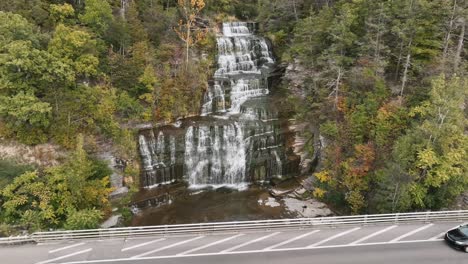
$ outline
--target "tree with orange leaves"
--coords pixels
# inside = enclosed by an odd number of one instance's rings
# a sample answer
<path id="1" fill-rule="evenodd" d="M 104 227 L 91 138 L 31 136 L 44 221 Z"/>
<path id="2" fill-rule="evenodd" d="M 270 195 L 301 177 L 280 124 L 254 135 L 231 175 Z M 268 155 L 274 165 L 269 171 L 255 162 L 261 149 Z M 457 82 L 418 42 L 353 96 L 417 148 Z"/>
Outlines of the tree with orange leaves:
<path id="1" fill-rule="evenodd" d="M 369 189 L 369 172 L 372 171 L 373 165 L 375 158 L 375 150 L 371 144 L 359 144 L 354 146 L 354 155 L 341 164 L 344 173 L 342 182 L 346 191 L 346 196 L 345 198 L 349 205 L 353 214 L 357 214 L 366 206 L 366 201 L 364 193 Z"/>

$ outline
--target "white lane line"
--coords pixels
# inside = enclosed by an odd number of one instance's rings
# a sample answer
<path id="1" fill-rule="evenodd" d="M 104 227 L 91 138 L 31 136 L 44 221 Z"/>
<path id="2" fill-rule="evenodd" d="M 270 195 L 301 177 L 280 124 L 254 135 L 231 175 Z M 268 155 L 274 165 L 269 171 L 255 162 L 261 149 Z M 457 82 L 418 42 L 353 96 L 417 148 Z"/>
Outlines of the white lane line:
<path id="1" fill-rule="evenodd" d="M 93 248 L 90 248 L 80 251 L 69 254 L 52 259 L 49 259 L 41 262 L 35 263 L 38 264 L 44 264 L 52 262 L 63 259 L 74 256 L 81 254 L 83 254 L 91 251 L 92 249 Z"/>
<path id="2" fill-rule="evenodd" d="M 82 243 L 73 244 L 68 246 L 63 247 L 48 251 L 49 254 L 52 253 L 58 252 L 64 250 L 72 248 L 86 244 L 84 242 Z"/>
<path id="3" fill-rule="evenodd" d="M 229 252 L 237 249 L 248 245 L 253 243 L 258 242 L 276 235 L 280 234 L 282 232 L 276 232 L 271 234 L 246 242 L 227 249 L 220 252 Z"/>
<path id="4" fill-rule="evenodd" d="M 130 250 L 136 248 L 148 245 L 161 241 L 165 240 L 165 238 L 162 238 L 158 239 L 150 241 L 143 243 L 128 247 L 124 248 L 121 250 L 122 252 Z"/>
<path id="5" fill-rule="evenodd" d="M 309 232 L 295 237 L 288 240 L 282 242 L 269 247 L 264 248 L 264 250 L 270 250 L 274 248 L 276 248 L 283 245 L 287 244 L 305 237 L 318 232 L 321 230 L 315 230 L 310 232 Z"/>
<path id="6" fill-rule="evenodd" d="M 397 225 L 394 225 L 378 231 L 362 238 L 355 241 L 349 244 L 352 244 L 350 245 L 358 244 L 364 241 L 381 234 L 390 230 L 397 227 Z"/>
<path id="7" fill-rule="evenodd" d="M 150 251 L 137 255 L 131 257 L 131 259 L 141 258 L 141 257 L 149 255 L 163 250 L 168 249 L 173 247 L 191 242 L 205 237 L 203 236 L 199 236 L 186 240 L 182 241 L 166 246 L 156 249 Z"/>
<path id="8" fill-rule="evenodd" d="M 113 264 L 122 262 L 126 264 L 130 261 L 151 260 L 163 259 L 184 258 L 210 256 L 231 255 L 250 254 L 270 252 L 290 252 L 294 251 L 315 250 L 331 248 L 361 247 L 370 246 L 376 246 L 378 245 L 387 246 L 390 244 L 414 244 L 412 243 L 441 242 L 442 238 L 438 240 L 424 240 L 400 241 L 391 243 L 387 242 L 365 243 L 358 244 L 354 245 L 340 245 L 322 246 L 311 248 L 306 247 L 304 248 L 283 248 L 268 250 L 259 250 L 241 251 L 227 252 L 205 253 L 193 254 L 181 255 L 159 256 L 139 258 L 138 259 L 132 258 L 109 259 L 78 261 L 59 263 L 62 264 L 84 264 L 107 263 L 111 263 Z"/>
<path id="9" fill-rule="evenodd" d="M 308 246 L 306 247 L 309 248 L 316 247 L 334 239 L 345 235 L 360 229 L 360 227 L 356 227 L 356 228 L 351 229 L 341 233 L 335 235 L 323 240 Z"/>
<path id="10" fill-rule="evenodd" d="M 395 242 L 400 241 L 400 240 L 410 236 L 416 233 L 426 229 L 434 225 L 434 224 L 430 223 L 432 224 L 428 224 L 412 231 L 398 237 L 390 241 L 391 242 Z"/>
<path id="11" fill-rule="evenodd" d="M 209 244 L 205 245 L 192 249 L 186 251 L 178 254 L 176 255 L 185 255 L 189 253 L 197 251 L 211 246 L 215 245 L 231 240 L 240 236 L 242 236 L 245 234 L 238 234 L 224 239 L 213 242 Z"/>
<path id="12" fill-rule="evenodd" d="M 431 240 L 442 239 L 445 234 L 448 232 L 446 231 L 443 232 L 431 238 L 428 239 Z"/>

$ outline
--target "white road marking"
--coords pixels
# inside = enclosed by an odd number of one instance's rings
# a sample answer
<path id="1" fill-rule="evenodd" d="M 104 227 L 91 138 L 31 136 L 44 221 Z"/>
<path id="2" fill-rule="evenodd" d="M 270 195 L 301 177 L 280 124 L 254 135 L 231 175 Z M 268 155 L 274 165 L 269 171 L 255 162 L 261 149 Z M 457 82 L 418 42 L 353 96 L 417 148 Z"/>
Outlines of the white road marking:
<path id="1" fill-rule="evenodd" d="M 235 246 L 222 251 L 220 252 L 229 252 L 234 250 L 245 246 L 253 243 L 258 242 L 276 235 L 280 234 L 282 232 L 276 232 L 271 234 L 270 234 L 253 240 L 245 242 L 245 243 L 238 245 Z"/>
<path id="2" fill-rule="evenodd" d="M 211 246 L 225 242 L 231 240 L 240 236 L 242 236 L 245 234 L 238 234 L 224 239 L 213 242 L 209 244 L 205 245 L 192 249 L 186 251 L 178 254 L 176 255 L 183 255 L 200 250 Z"/>
<path id="3" fill-rule="evenodd" d="M 397 227 L 397 225 L 394 225 L 378 231 L 362 238 L 355 241 L 349 244 L 352 244 L 350 245 L 357 244 L 358 244 L 364 241 L 381 234 L 392 229 Z"/>
<path id="4" fill-rule="evenodd" d="M 84 243 L 76 243 L 78 244 L 74 244 L 67 246 L 63 247 L 48 251 L 49 254 L 52 253 L 58 252 L 64 250 L 79 246 L 86 244 Z"/>
<path id="5" fill-rule="evenodd" d="M 319 232 L 321 230 L 314 230 L 314 231 L 303 234 L 290 239 L 274 245 L 266 248 L 264 248 L 264 250 L 268 250 L 284 245 L 297 240 L 305 237 L 312 234 Z"/>
<path id="6" fill-rule="evenodd" d="M 188 243 L 199 239 L 204 238 L 204 236 L 199 236 L 194 238 L 193 238 L 175 243 L 167 246 L 152 250 L 138 255 L 132 256 L 131 259 L 141 258 L 141 257 L 145 256 L 170 248 L 180 245 Z"/>
<path id="7" fill-rule="evenodd" d="M 158 239 L 150 241 L 143 243 L 128 247 L 124 248 L 121 250 L 122 252 L 136 248 L 148 245 L 161 241 L 165 240 L 165 238 L 161 238 L 159 239 Z"/>
<path id="8" fill-rule="evenodd" d="M 398 237 L 390 241 L 391 242 L 395 242 L 400 241 L 400 240 L 410 236 L 416 233 L 426 229 L 434 225 L 434 224 L 430 223 L 432 224 L 428 224 L 412 231 Z"/>
<path id="9" fill-rule="evenodd" d="M 139 258 L 132 258 L 110 259 L 80 261 L 78 261 L 59 263 L 62 264 L 83 264 L 106 263 L 113 263 L 121 262 L 128 263 L 129 261 L 150 260 L 162 259 L 181 258 L 195 257 L 208 256 L 231 255 L 244 254 L 249 254 L 271 252 L 287 252 L 291 251 L 314 250 L 332 248 L 355 247 L 359 247 L 379 245 L 400 244 L 424 243 L 427 242 L 439 242 L 443 240 L 441 239 L 437 240 L 419 240 L 391 242 L 364 243 L 352 245 L 349 244 L 345 245 L 340 245 L 322 246 L 311 248 L 307 247 L 301 248 L 285 248 L 266 250 L 237 251 L 231 252 L 202 253 L 198 254 L 177 255 L 163 256 L 159 256 Z"/>
<path id="10" fill-rule="evenodd" d="M 440 239 L 444 236 L 447 231 L 445 231 L 441 233 L 429 239 L 429 240 L 433 240 Z"/>
<path id="11" fill-rule="evenodd" d="M 69 254 L 52 259 L 49 259 L 41 262 L 35 263 L 38 264 L 44 264 L 52 262 L 66 258 L 89 252 L 93 249 L 91 248 L 90 248 L 80 251 Z"/>
<path id="12" fill-rule="evenodd" d="M 306 247 L 309 248 L 316 247 L 334 239 L 345 235 L 360 229 L 360 227 L 356 227 L 356 228 L 351 229 L 341 233 L 335 235 L 323 240 L 308 246 Z"/>

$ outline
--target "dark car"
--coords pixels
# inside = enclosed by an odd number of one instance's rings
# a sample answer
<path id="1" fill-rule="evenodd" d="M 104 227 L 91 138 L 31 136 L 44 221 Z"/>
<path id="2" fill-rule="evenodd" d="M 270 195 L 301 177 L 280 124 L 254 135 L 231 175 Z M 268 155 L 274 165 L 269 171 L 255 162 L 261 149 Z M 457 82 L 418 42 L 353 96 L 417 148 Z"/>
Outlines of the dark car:
<path id="1" fill-rule="evenodd" d="M 468 253 L 468 224 L 465 224 L 453 229 L 449 231 L 445 234 L 445 240 L 452 246 L 456 248 L 464 251 Z"/>

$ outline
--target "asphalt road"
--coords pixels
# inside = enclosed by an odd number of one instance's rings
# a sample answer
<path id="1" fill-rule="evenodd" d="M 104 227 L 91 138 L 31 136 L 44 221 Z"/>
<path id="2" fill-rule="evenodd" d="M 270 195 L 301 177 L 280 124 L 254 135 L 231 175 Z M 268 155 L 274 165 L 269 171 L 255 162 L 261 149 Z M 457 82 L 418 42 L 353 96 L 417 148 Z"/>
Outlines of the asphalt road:
<path id="1" fill-rule="evenodd" d="M 317 263 L 324 264 L 328 263 L 339 264 L 404 264 L 414 264 L 418 263 L 431 264 L 464 264 L 468 263 L 468 254 L 454 250 L 446 246 L 440 241 L 436 242 L 424 242 L 416 243 L 351 247 L 314 249 L 293 251 L 244 254 L 209 256 L 195 256 L 183 258 L 162 259 L 156 260 L 152 259 L 146 260 L 114 262 L 125 264 L 151 264 L 155 263 L 168 264 L 204 264 L 211 263 L 234 264 L 256 264 L 260 263 L 277 264 L 310 264 Z"/>
<path id="2" fill-rule="evenodd" d="M 96 241 L 77 241 L 62 243 L 0 247 L 0 264 L 41 264 L 64 263 L 70 264 L 99 263 L 147 264 L 152 263 L 182 264 L 186 263 L 195 264 L 219 263 L 226 264 L 253 264 L 266 263 L 279 264 L 346 263 L 371 264 L 418 263 L 433 264 L 448 263 L 453 264 L 468 263 L 468 254 L 451 248 L 441 239 L 444 232 L 462 223 L 451 222 L 447 223 L 424 223 L 405 225 L 385 225 L 354 227 L 291 230 L 275 230 L 258 232 L 209 235 L 197 235 L 173 237 L 149 237 L 130 239 L 120 239 Z"/>

